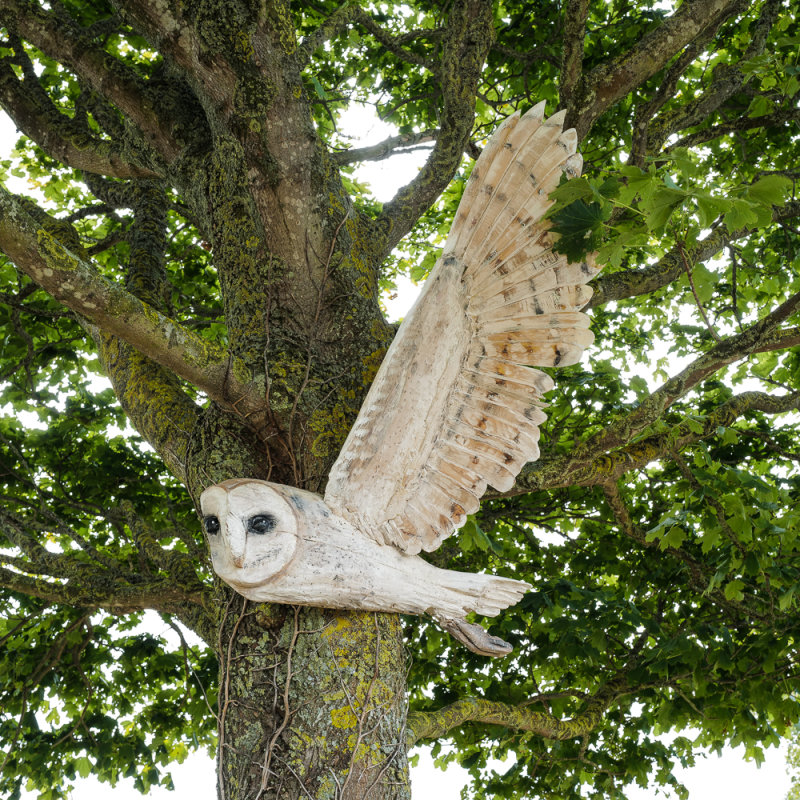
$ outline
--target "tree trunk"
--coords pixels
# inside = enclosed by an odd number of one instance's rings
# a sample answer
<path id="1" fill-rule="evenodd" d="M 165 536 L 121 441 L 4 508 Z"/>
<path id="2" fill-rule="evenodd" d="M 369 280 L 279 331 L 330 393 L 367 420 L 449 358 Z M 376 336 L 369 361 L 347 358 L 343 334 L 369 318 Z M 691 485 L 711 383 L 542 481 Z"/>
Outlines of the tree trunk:
<path id="1" fill-rule="evenodd" d="M 219 645 L 220 661 L 218 793 L 220 800 L 322 798 L 411 798 L 405 744 L 405 657 L 398 615 L 346 612 L 251 603 L 228 591 L 228 601 L 223 610 Z"/>

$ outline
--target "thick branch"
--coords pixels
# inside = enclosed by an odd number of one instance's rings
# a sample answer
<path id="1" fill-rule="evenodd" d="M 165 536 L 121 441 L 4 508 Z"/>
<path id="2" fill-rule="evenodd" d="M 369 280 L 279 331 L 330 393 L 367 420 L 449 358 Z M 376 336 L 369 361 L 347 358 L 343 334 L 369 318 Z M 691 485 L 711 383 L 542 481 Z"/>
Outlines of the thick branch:
<path id="1" fill-rule="evenodd" d="M 11 591 L 42 599 L 50 603 L 89 608 L 102 608 L 119 614 L 146 609 L 151 609 L 174 614 L 181 612 L 187 604 L 203 607 L 211 601 L 205 592 L 199 591 L 188 593 L 177 587 L 172 579 L 165 578 L 133 585 L 120 584 L 115 581 L 98 580 L 93 584 L 87 581 L 85 575 L 81 581 L 54 582 L 28 576 L 0 566 L 0 585 Z"/>
<path id="2" fill-rule="evenodd" d="M 211 55 L 187 17 L 192 9 L 182 8 L 171 0 L 155 3 L 150 0 L 114 0 L 113 4 L 124 18 L 130 21 L 172 64 L 178 68 L 191 86 L 206 112 L 221 113 L 229 112 L 235 99 L 236 75 L 222 52 Z M 213 22 L 220 25 L 228 25 L 222 17 Z M 211 24 L 210 18 L 205 21 L 206 26 Z"/>
<path id="3" fill-rule="evenodd" d="M 127 161 L 119 147 L 111 142 L 92 135 L 86 126 L 82 126 L 57 110 L 37 82 L 25 81 L 19 82 L 9 64 L 0 64 L 0 103 L 19 129 L 53 158 L 70 167 L 116 178 L 156 176 L 153 171 Z"/>
<path id="4" fill-rule="evenodd" d="M 778 107 L 774 113 L 752 118 L 739 116 L 733 122 L 713 126 L 687 135 L 676 141 L 667 148 L 667 152 L 679 147 L 691 147 L 700 145 L 726 135 L 761 128 L 767 129 L 784 127 L 791 123 L 800 124 L 800 110 L 795 107 Z"/>
<path id="5" fill-rule="evenodd" d="M 746 81 L 746 75 L 739 67 L 722 64 L 715 69 L 711 83 L 703 94 L 686 105 L 669 111 L 652 126 L 646 137 L 646 149 L 641 152 L 642 159 L 648 151 L 652 152 L 660 148 L 665 140 L 672 134 L 700 124 L 716 112 L 728 99 L 741 90 Z M 783 5 L 782 0 L 769 0 L 764 5 L 759 19 L 749 29 L 750 42 L 742 58 L 743 62 L 752 60 L 764 52 L 769 32 L 773 27 Z M 784 113 L 780 121 L 776 120 L 776 124 L 785 123 L 792 116 Z M 722 20 L 718 19 L 715 29 Z"/>
<path id="6" fill-rule="evenodd" d="M 681 451 L 690 445 L 714 435 L 719 427 L 730 427 L 740 416 L 749 411 L 758 411 L 771 414 L 785 413 L 800 410 L 800 392 L 778 397 L 758 392 L 747 392 L 735 396 L 717 408 L 700 421 L 693 419 L 691 424 L 681 423 L 665 433 L 651 436 L 599 457 L 584 466 L 569 470 L 569 479 L 562 485 L 604 485 L 617 480 L 627 472 L 645 467 L 649 463 Z"/>
<path id="7" fill-rule="evenodd" d="M 71 249 L 42 225 L 37 225 L 23 201 L 0 188 L 0 248 L 30 277 L 63 304 L 92 322 L 105 334 L 115 336 L 135 347 L 140 352 L 196 386 L 225 407 L 233 408 L 257 427 L 267 414 L 264 399 L 251 382 L 250 377 L 238 363 L 232 363 L 225 352 L 149 306 L 125 290 L 102 277 L 75 249 Z"/>
<path id="8" fill-rule="evenodd" d="M 686 272 L 678 249 L 676 246 L 655 263 L 638 270 L 633 270 L 604 274 L 592 281 L 593 295 L 588 308 L 601 306 L 610 301 L 633 297 L 651 293 L 675 281 Z M 748 235 L 751 231 L 745 227 L 730 234 L 724 227 L 717 225 L 706 238 L 696 244 L 695 249 L 688 254 L 692 263 L 704 262 L 716 255 L 730 242 Z M 773 220 L 779 223 L 800 216 L 800 202 L 792 201 L 783 206 L 773 208 Z"/>
<path id="9" fill-rule="evenodd" d="M 597 118 L 636 87 L 659 71 L 710 24 L 718 24 L 719 20 L 730 17 L 748 4 L 740 0 L 689 0 L 682 4 L 672 16 L 668 18 L 656 29 L 644 37 L 625 54 L 597 66 L 584 78 L 579 89 L 576 93 L 577 101 L 568 113 L 567 124 L 576 127 L 579 139 L 583 138 Z"/>
<path id="10" fill-rule="evenodd" d="M 428 160 L 417 176 L 388 203 L 377 222 L 386 224 L 386 242 L 383 249 L 387 255 L 447 186 L 461 163 L 462 155 L 468 143 L 474 117 L 475 94 L 485 59 L 494 38 L 492 7 L 488 0 L 457 0 L 451 9 L 443 42 L 441 62 L 437 66 L 437 74 L 442 91 L 443 105 L 440 123 L 440 134 Z"/>
<path id="11" fill-rule="evenodd" d="M 558 488 L 573 485 L 604 485 L 629 470 L 639 468 L 675 449 L 677 441 L 681 447 L 712 435 L 719 425 L 728 426 L 738 416 L 749 410 L 760 410 L 766 413 L 781 413 L 796 407 L 797 396 L 789 395 L 783 398 L 775 398 L 756 392 L 744 393 L 733 398 L 708 417 L 702 433 L 678 426 L 669 433 L 632 443 L 636 436 L 657 420 L 669 406 L 713 372 L 750 354 L 790 348 L 800 344 L 800 327 L 777 330 L 777 326 L 800 307 L 800 293 L 788 300 L 769 315 L 738 335 L 731 337 L 716 345 L 646 398 L 637 408 L 619 417 L 570 453 L 540 460 L 523 469 L 514 488 L 504 495 L 511 496 L 535 490 Z"/>
<path id="12" fill-rule="evenodd" d="M 777 327 L 800 307 L 800 292 L 760 320 L 739 334 L 728 338 L 711 348 L 648 397 L 635 409 L 604 429 L 577 449 L 581 458 L 591 458 L 616 447 L 626 444 L 660 417 L 667 408 L 706 378 L 723 367 L 754 353 L 791 347 L 797 339 L 797 327 L 782 332 Z"/>
<path id="13" fill-rule="evenodd" d="M 568 107 L 572 96 L 581 79 L 584 53 L 584 43 L 586 31 L 586 21 L 588 13 L 589 0 L 569 0 L 565 5 L 563 17 L 562 55 L 560 72 L 559 107 Z"/>
<path id="14" fill-rule="evenodd" d="M 147 140 L 164 159 L 171 160 L 178 154 L 179 150 L 171 134 L 173 120 L 165 113 L 165 109 L 152 102 L 146 91 L 144 83 L 135 72 L 86 38 L 79 26 L 44 10 L 34 3 L 23 0 L 6 0 L 4 7 L 6 24 L 49 56 L 70 69 L 96 92 L 116 105 L 145 135 Z"/>
<path id="15" fill-rule="evenodd" d="M 529 707 L 518 707 L 503 703 L 477 699 L 463 699 L 436 711 L 430 712 L 409 712 L 407 723 L 407 745 L 409 749 L 420 740 L 441 738 L 451 730 L 467 722 L 476 722 L 499 725 L 516 730 L 529 731 L 548 739 L 565 740 L 585 736 L 597 727 L 601 720 L 608 704 L 598 704 L 572 719 L 561 720 L 546 712 L 533 710 Z"/>
<path id="16" fill-rule="evenodd" d="M 634 120 L 632 146 L 629 162 L 643 167 L 650 143 L 650 124 L 652 119 L 667 102 L 674 97 L 678 82 L 688 68 L 698 57 L 716 34 L 724 20 L 722 16 L 709 25 L 691 42 L 687 46 L 670 67 L 649 102 L 637 107 Z"/>

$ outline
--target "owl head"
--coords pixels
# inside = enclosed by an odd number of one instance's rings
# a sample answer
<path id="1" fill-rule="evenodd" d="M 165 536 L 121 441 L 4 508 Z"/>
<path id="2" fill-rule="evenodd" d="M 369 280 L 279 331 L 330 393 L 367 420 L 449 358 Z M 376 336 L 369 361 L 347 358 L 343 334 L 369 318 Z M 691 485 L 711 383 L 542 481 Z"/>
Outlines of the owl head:
<path id="1" fill-rule="evenodd" d="M 233 479 L 211 486 L 202 493 L 200 500 L 204 529 L 208 539 L 214 571 L 226 582 L 246 596 L 250 588 L 262 585 L 286 569 L 295 557 L 299 546 L 297 504 L 291 496 L 297 491 L 288 487 L 252 479 Z"/>

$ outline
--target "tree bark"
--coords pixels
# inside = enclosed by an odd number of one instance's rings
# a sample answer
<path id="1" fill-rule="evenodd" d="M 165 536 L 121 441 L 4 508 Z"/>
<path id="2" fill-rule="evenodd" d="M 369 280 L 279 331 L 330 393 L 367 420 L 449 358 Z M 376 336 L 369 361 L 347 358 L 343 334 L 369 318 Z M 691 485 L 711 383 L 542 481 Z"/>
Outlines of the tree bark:
<path id="1" fill-rule="evenodd" d="M 399 616 L 253 604 L 232 593 L 223 611 L 219 645 L 220 663 L 218 796 L 223 800 L 238 798 L 352 798 L 410 798 L 405 736 L 405 657 Z"/>

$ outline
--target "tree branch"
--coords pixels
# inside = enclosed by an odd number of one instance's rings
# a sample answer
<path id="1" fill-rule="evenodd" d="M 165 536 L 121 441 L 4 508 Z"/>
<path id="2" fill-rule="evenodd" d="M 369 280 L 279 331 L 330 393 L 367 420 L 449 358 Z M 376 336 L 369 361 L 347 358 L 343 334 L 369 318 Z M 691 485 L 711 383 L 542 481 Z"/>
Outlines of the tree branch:
<path id="1" fill-rule="evenodd" d="M 633 124 L 632 149 L 627 163 L 643 166 L 651 142 L 650 133 L 650 125 L 653 118 L 669 99 L 673 98 L 679 81 L 687 69 L 703 51 L 704 47 L 712 40 L 724 20 L 721 16 L 702 31 L 694 41 L 690 42 L 666 72 L 666 74 L 648 103 L 637 106 Z"/>
<path id="2" fill-rule="evenodd" d="M 123 18 L 129 20 L 133 26 L 181 72 L 195 93 L 206 113 L 225 115 L 229 113 L 234 103 L 236 88 L 236 74 L 222 52 L 211 53 L 187 17 L 191 9 L 181 7 L 172 0 L 156 3 L 149 0 L 113 0 L 113 4 Z M 218 25 L 228 24 L 221 18 L 213 22 Z M 208 17 L 204 24 L 210 25 L 212 20 Z"/>
<path id="3" fill-rule="evenodd" d="M 681 451 L 690 445 L 714 435 L 719 427 L 730 427 L 740 416 L 749 411 L 759 411 L 770 414 L 785 413 L 800 410 L 800 392 L 777 398 L 761 392 L 745 392 L 732 398 L 717 408 L 700 421 L 693 419 L 691 423 L 684 422 L 672 427 L 669 431 L 637 441 L 586 462 L 581 454 L 576 453 L 574 459 L 576 466 L 568 468 L 569 475 L 561 485 L 581 485 L 585 486 L 606 485 L 619 479 L 627 472 L 645 467 L 649 463 Z"/>
<path id="4" fill-rule="evenodd" d="M 742 116 L 737 117 L 733 122 L 714 126 L 688 134 L 670 145 L 666 150 L 667 153 L 678 147 L 690 147 L 700 145 L 726 135 L 761 128 L 777 128 L 793 123 L 800 124 L 800 109 L 790 107 L 780 107 L 773 113 L 751 118 Z"/>
<path id="5" fill-rule="evenodd" d="M 103 277 L 81 255 L 76 242 L 65 245 L 61 237 L 53 232 L 57 222 L 38 224 L 31 215 L 32 205 L 0 188 L 0 247 L 22 270 L 60 302 L 92 322 L 105 334 L 117 337 L 203 391 L 220 404 L 245 417 L 255 430 L 262 431 L 266 424 L 267 409 L 263 394 L 258 391 L 244 367 L 236 361 L 232 362 L 223 350 L 198 336 Z"/>
<path id="6" fill-rule="evenodd" d="M 678 399 L 683 396 L 707 377 L 723 367 L 754 353 L 791 347 L 797 340 L 797 328 L 781 331 L 777 327 L 800 307 L 800 293 L 796 293 L 780 306 L 739 334 L 730 337 L 715 345 L 642 401 L 638 407 L 611 424 L 577 448 L 575 452 L 579 458 L 592 458 L 604 452 L 627 443 L 654 422 Z"/>
<path id="7" fill-rule="evenodd" d="M 34 578 L 0 566 L 0 586 L 13 592 L 17 592 L 53 603 L 88 608 L 102 608 L 118 615 L 146 609 L 151 609 L 181 616 L 186 610 L 186 604 L 203 607 L 210 604 L 210 598 L 202 591 L 187 593 L 176 586 L 173 580 L 165 578 L 129 585 L 123 584 L 93 571 L 94 583 L 89 583 L 84 575 L 81 580 L 58 582 Z"/>
<path id="8" fill-rule="evenodd" d="M 766 614 L 752 602 L 744 603 L 726 599 L 723 589 L 717 588 L 709 591 L 709 584 L 717 567 L 711 568 L 706 564 L 695 559 L 683 548 L 670 547 L 664 554 L 681 562 L 688 572 L 688 580 L 693 589 L 701 596 L 706 595 L 718 606 L 735 618 L 740 618 L 743 612 L 763 620 Z M 655 539 L 648 540 L 645 531 L 632 520 L 629 510 L 621 494 L 617 483 L 612 481 L 602 486 L 607 503 L 622 532 L 643 549 L 660 550 L 660 542 Z"/>
<path id="9" fill-rule="evenodd" d="M 585 736 L 598 726 L 610 702 L 594 703 L 583 713 L 567 720 L 561 720 L 546 712 L 480 699 L 470 698 L 461 700 L 433 712 L 412 712 L 408 714 L 406 743 L 408 750 L 421 740 L 441 738 L 451 730 L 467 722 L 476 722 L 499 725 L 511 729 L 529 731 L 548 739 L 565 740 Z"/>
<path id="10" fill-rule="evenodd" d="M 567 0 L 563 14 L 562 56 L 560 70 L 559 107 L 565 108 L 569 107 L 572 96 L 581 79 L 584 54 L 584 44 L 589 4 L 587 0 Z"/>
<path id="11" fill-rule="evenodd" d="M 398 149 L 408 152 L 410 147 L 416 149 L 414 146 L 436 141 L 439 131 L 435 130 L 421 132 L 390 137 L 375 145 L 338 151 L 331 153 L 331 159 L 336 165 L 340 166 L 363 161 L 379 161 L 394 155 Z"/>
<path id="12" fill-rule="evenodd" d="M 152 102 L 140 77 L 130 68 L 93 43 L 79 26 L 62 16 L 58 17 L 27 0 L 7 0 L 4 4 L 5 24 L 47 55 L 67 67 L 95 91 L 112 102 L 137 126 L 156 153 L 169 162 L 178 155 L 179 149 L 172 134 L 172 128 L 175 122 L 163 107 Z"/>
<path id="13" fill-rule="evenodd" d="M 358 5 L 346 3 L 331 14 L 312 35 L 306 36 L 298 49 L 302 63 L 308 63 L 316 50 L 320 48 L 324 43 L 333 39 L 355 24 L 359 24 L 380 44 L 403 61 L 430 68 L 432 62 L 403 46 L 404 42 L 418 38 L 409 34 L 393 35 L 380 26 L 367 11 Z M 417 32 L 417 36 L 424 34 L 428 36 L 439 35 L 439 31 L 426 30 Z"/>
<path id="14" fill-rule="evenodd" d="M 0 66 L 0 104 L 15 123 L 18 129 L 35 142 L 49 155 L 69 167 L 118 178 L 156 176 L 152 170 L 126 160 L 121 149 L 110 141 L 101 139 L 91 134 L 88 128 L 58 111 L 36 80 L 18 80 L 6 60 Z"/>
<path id="15" fill-rule="evenodd" d="M 746 0 L 687 0 L 657 28 L 643 38 L 625 54 L 599 65 L 584 77 L 574 95 L 576 100 L 568 112 L 566 123 L 576 128 L 580 140 L 584 137 L 596 119 L 633 89 L 662 69 L 676 54 L 691 42 L 710 24 L 715 24 L 737 13 L 749 4 Z"/>
<path id="16" fill-rule="evenodd" d="M 672 134 L 700 124 L 711 116 L 731 97 L 742 89 L 746 79 L 744 72 L 737 66 L 722 64 L 715 69 L 710 84 L 700 97 L 685 105 L 671 110 L 665 114 L 651 126 L 646 136 L 645 149 L 641 151 L 642 158 L 649 152 L 660 149 L 664 141 Z M 748 61 L 762 54 L 765 48 L 769 32 L 775 23 L 783 5 L 782 0 L 769 0 L 764 4 L 760 17 L 750 28 L 750 42 L 741 60 Z M 790 109 L 785 109 L 781 122 L 785 123 L 793 115 L 785 113 Z M 715 31 L 724 19 L 716 19 L 711 31 Z M 670 97 L 674 87 L 668 87 Z M 680 144 L 672 144 L 670 149 Z M 709 36 L 704 35 L 704 41 Z"/>
<path id="17" fill-rule="evenodd" d="M 592 281 L 593 297 L 586 308 L 591 308 L 601 306 L 611 301 L 633 297 L 651 293 L 677 280 L 685 272 L 679 250 L 676 246 L 655 263 L 641 269 L 602 274 Z M 708 236 L 697 244 L 695 248 L 687 254 L 692 263 L 704 262 L 718 253 L 728 244 L 751 233 L 750 229 L 746 228 L 730 233 L 722 226 L 716 225 Z M 800 216 L 800 201 L 791 201 L 783 206 L 773 208 L 773 221 L 778 223 Z"/>
<path id="18" fill-rule="evenodd" d="M 780 413 L 797 408 L 799 394 L 776 398 L 757 392 L 747 392 L 734 397 L 707 417 L 701 433 L 694 432 L 693 427 L 677 425 L 668 433 L 634 441 L 638 435 L 657 420 L 669 406 L 713 372 L 750 354 L 794 347 L 800 343 L 800 327 L 778 330 L 777 326 L 800 307 L 800 292 L 753 326 L 713 347 L 644 400 L 636 408 L 621 416 L 567 454 L 543 458 L 523 469 L 514 488 L 501 496 L 512 496 L 531 491 L 565 487 L 571 485 L 604 485 L 632 469 L 640 468 L 658 458 L 669 454 L 670 448 L 683 447 L 712 435 L 719 426 L 727 427 L 739 416 L 747 411 L 758 410 L 768 413 Z"/>
<path id="19" fill-rule="evenodd" d="M 440 133 L 429 158 L 416 177 L 399 192 L 385 207 L 377 222 L 386 232 L 386 241 L 383 248 L 384 257 L 389 253 L 447 186 L 461 163 L 462 155 L 468 143 L 474 117 L 475 96 L 481 72 L 494 37 L 492 6 L 488 0 L 456 0 L 451 9 L 442 43 L 442 56 L 437 68 L 437 77 L 441 87 L 443 104 L 440 122 Z"/>

